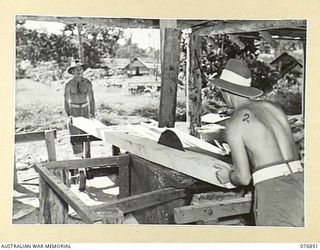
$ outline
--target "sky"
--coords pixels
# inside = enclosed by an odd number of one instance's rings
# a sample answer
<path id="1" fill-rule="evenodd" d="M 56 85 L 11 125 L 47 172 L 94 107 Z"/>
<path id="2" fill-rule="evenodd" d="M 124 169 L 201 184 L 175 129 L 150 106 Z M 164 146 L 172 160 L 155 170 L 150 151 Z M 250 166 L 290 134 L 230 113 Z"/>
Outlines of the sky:
<path id="1" fill-rule="evenodd" d="M 124 31 L 125 37 L 130 37 L 128 36 L 132 35 L 132 41 L 133 43 L 137 43 L 140 48 L 145 49 L 149 47 L 152 47 L 156 49 L 160 49 L 160 30 L 158 29 L 125 29 Z M 26 28 L 30 29 L 34 29 L 46 31 L 49 33 L 61 34 L 63 32 L 61 32 L 64 26 L 64 24 L 56 22 L 33 21 L 26 21 L 25 26 Z M 121 38 L 118 42 L 121 44 L 124 44 L 125 40 Z"/>

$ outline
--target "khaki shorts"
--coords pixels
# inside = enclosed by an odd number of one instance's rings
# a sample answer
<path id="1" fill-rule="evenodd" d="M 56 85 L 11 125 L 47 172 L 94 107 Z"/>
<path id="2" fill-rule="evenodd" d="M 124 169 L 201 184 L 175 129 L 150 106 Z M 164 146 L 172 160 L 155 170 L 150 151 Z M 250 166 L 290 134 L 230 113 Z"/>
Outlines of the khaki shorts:
<path id="1" fill-rule="evenodd" d="M 273 226 L 292 227 L 290 226 L 300 227 L 304 226 L 304 172 L 298 172 L 285 176 L 277 177 L 256 184 L 255 188 L 254 207 L 256 226 Z"/>

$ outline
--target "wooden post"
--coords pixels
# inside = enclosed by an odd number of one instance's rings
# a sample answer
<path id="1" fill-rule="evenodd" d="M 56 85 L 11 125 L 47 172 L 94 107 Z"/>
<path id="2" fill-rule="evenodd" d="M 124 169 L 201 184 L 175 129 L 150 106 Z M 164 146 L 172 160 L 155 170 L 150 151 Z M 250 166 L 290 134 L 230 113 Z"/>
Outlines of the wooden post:
<path id="1" fill-rule="evenodd" d="M 18 184 L 17 172 L 16 165 L 16 161 L 14 158 L 14 176 L 13 183 L 14 189 Z"/>
<path id="2" fill-rule="evenodd" d="M 129 164 L 124 164 L 126 165 L 118 165 L 119 169 L 119 198 L 123 198 L 131 196 L 130 195 L 130 169 Z"/>
<path id="3" fill-rule="evenodd" d="M 190 124 L 190 118 L 189 101 L 189 93 L 190 75 L 190 44 L 191 34 L 188 34 L 187 40 L 186 55 L 186 76 L 185 80 L 186 94 L 186 122 Z"/>
<path id="4" fill-rule="evenodd" d="M 85 63 L 84 53 L 82 43 L 82 38 L 81 33 L 82 25 L 81 23 L 77 23 L 78 36 L 79 48 L 79 55 L 81 63 Z"/>
<path id="5" fill-rule="evenodd" d="M 114 145 L 112 145 L 112 156 L 116 156 L 120 154 L 120 148 Z"/>
<path id="6" fill-rule="evenodd" d="M 91 158 L 91 146 L 89 141 L 84 141 L 86 142 L 83 142 L 84 147 L 83 148 L 84 152 L 83 153 L 84 158 Z"/>
<path id="7" fill-rule="evenodd" d="M 201 37 L 192 33 L 190 41 L 190 67 L 191 71 L 190 74 L 189 97 L 189 103 L 190 111 L 189 109 L 190 123 L 190 134 L 198 137 L 197 133 L 195 128 L 201 126 L 201 109 L 202 103 L 201 92 L 202 86 L 200 66 L 201 56 Z"/>
<path id="8" fill-rule="evenodd" d="M 302 115 L 304 119 L 305 117 L 305 94 L 306 78 L 306 41 L 303 41 L 303 79 L 302 96 Z"/>
<path id="9" fill-rule="evenodd" d="M 181 33 L 178 29 L 174 29 L 176 26 L 176 21 L 164 20 L 160 20 L 161 42 L 161 89 L 160 100 L 159 123 L 159 127 L 174 127 L 175 121 L 176 104 L 177 92 L 177 85 L 179 70 L 180 48 L 180 39 Z"/>
<path id="10" fill-rule="evenodd" d="M 55 142 L 55 138 L 54 131 L 52 130 L 48 131 L 45 131 L 45 140 L 47 149 L 48 157 L 48 161 L 56 161 L 56 157 Z"/>
<path id="11" fill-rule="evenodd" d="M 51 189 L 44 179 L 40 175 L 39 182 L 39 202 L 40 200 L 39 209 L 39 223 L 44 224 L 67 224 L 68 212 L 68 204 L 59 197 L 53 189 Z M 56 161 L 55 138 L 54 131 L 45 131 L 45 140 L 47 148 L 48 156 L 48 161 Z M 55 175 L 66 184 L 66 172 L 62 168 L 58 170 L 52 170 Z"/>

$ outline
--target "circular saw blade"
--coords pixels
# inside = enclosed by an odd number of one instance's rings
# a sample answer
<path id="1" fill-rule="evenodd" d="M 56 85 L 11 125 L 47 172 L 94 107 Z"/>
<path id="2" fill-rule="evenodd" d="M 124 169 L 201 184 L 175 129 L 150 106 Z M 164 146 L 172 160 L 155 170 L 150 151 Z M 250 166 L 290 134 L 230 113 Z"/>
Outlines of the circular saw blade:
<path id="1" fill-rule="evenodd" d="M 160 144 L 173 148 L 183 151 L 185 151 L 183 147 L 182 143 L 178 136 L 171 130 L 166 129 L 162 134 L 161 134 L 159 139 L 158 142 Z"/>

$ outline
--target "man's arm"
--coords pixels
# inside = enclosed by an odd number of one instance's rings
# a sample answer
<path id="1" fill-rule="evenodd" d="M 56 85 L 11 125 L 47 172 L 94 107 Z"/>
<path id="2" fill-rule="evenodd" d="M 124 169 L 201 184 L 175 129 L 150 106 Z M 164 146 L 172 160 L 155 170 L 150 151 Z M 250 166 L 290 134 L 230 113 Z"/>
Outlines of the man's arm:
<path id="1" fill-rule="evenodd" d="M 228 144 L 231 150 L 232 157 L 234 170 L 230 172 L 230 179 L 231 183 L 237 186 L 246 185 L 250 184 L 251 178 L 249 161 L 242 135 L 245 131 L 245 127 L 246 125 L 243 121 L 241 114 L 237 114 L 232 120 L 226 129 L 226 133 Z"/>
<path id="2" fill-rule="evenodd" d="M 88 82 L 88 96 L 90 107 L 90 111 L 91 117 L 93 117 L 94 119 L 95 115 L 95 102 L 93 90 L 92 84 L 89 80 Z"/>
<path id="3" fill-rule="evenodd" d="M 70 92 L 69 88 L 68 83 L 65 84 L 64 99 L 64 108 L 67 115 L 68 116 L 70 116 L 70 108 L 69 104 L 70 96 Z"/>

